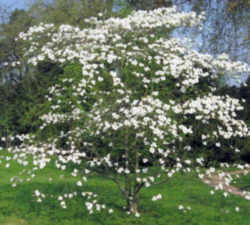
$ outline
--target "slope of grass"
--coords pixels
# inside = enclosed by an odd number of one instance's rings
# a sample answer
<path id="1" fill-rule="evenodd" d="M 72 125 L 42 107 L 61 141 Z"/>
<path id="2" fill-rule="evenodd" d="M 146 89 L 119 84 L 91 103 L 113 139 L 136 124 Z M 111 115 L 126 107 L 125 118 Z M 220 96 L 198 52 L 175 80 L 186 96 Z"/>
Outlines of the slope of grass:
<path id="1" fill-rule="evenodd" d="M 242 190 L 249 191 L 250 191 L 250 174 L 248 173 L 247 175 L 243 175 L 239 177 L 239 178 L 235 180 L 235 186 Z"/>
<path id="2" fill-rule="evenodd" d="M 32 196 L 33 190 L 38 189 L 42 192 L 58 196 L 60 193 L 74 191 L 76 179 L 66 175 L 64 179 L 61 179 L 57 170 L 52 167 L 43 170 L 31 183 L 25 182 L 15 188 L 12 188 L 9 181 L 11 177 L 15 176 L 23 168 L 14 163 L 9 168 L 5 168 L 3 164 L 0 164 L 0 224 L 3 225 L 131 225 L 196 225 L 250 225 L 250 202 L 238 196 L 231 196 L 225 199 L 219 192 L 212 196 L 209 194 L 210 188 L 192 175 L 179 175 L 164 184 L 143 190 L 141 194 L 140 206 L 141 216 L 139 219 L 125 213 L 122 208 L 125 203 L 120 194 L 115 184 L 101 177 L 94 177 L 88 183 L 83 186 L 78 188 L 78 191 L 91 191 L 101 193 L 100 197 L 100 201 L 115 209 L 113 215 L 105 212 L 89 215 L 85 207 L 83 198 L 73 199 L 69 201 L 67 209 L 62 209 L 56 199 L 47 199 L 42 203 L 38 204 Z M 163 199 L 156 202 L 151 201 L 152 196 L 159 193 L 163 193 Z M 193 209 L 185 213 L 177 209 L 180 204 L 185 206 L 189 206 Z M 50 176 L 55 177 L 52 182 L 47 181 Z M 240 208 L 239 212 L 235 212 L 235 206 Z"/>

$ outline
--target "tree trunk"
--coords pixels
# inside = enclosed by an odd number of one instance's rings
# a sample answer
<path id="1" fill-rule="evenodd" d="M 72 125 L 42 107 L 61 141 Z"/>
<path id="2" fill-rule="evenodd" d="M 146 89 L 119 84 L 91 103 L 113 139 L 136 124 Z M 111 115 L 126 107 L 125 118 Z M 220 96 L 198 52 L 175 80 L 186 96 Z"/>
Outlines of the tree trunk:
<path id="1" fill-rule="evenodd" d="M 127 210 L 134 214 L 137 213 L 138 213 L 139 200 L 139 196 L 138 193 L 133 196 L 129 196 L 131 197 L 127 198 Z"/>

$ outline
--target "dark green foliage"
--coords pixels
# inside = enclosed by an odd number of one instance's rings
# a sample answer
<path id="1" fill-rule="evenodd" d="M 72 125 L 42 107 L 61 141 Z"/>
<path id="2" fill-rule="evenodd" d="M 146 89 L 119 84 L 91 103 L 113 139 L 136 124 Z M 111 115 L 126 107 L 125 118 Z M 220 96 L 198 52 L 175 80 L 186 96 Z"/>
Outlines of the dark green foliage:
<path id="1" fill-rule="evenodd" d="M 57 82 L 58 76 L 63 72 L 57 65 L 46 62 L 38 65 L 38 70 L 33 70 L 33 77 L 25 76 L 21 81 L 16 84 L 7 83 L 0 86 L 0 99 L 1 103 L 0 112 L 0 125 L 1 129 L 0 132 L 0 136 L 8 136 L 23 133 L 31 133 L 36 132 L 38 128 L 41 124 L 39 117 L 44 114 L 48 110 L 49 104 L 45 96 L 48 94 L 48 88 Z"/>

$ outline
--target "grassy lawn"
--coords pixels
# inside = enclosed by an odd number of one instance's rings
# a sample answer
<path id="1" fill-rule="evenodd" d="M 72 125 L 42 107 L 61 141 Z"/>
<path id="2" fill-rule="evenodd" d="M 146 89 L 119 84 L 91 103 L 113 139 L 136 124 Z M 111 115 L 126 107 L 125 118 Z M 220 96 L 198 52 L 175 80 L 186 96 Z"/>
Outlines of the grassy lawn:
<path id="1" fill-rule="evenodd" d="M 101 193 L 100 197 L 100 201 L 113 208 L 116 213 L 110 214 L 105 212 L 89 215 L 85 207 L 83 198 L 73 199 L 68 204 L 68 209 L 62 209 L 59 205 L 57 200 L 53 199 L 48 199 L 40 204 L 34 201 L 32 194 L 36 188 L 43 192 L 58 195 L 62 192 L 69 192 L 75 188 L 74 179 L 66 174 L 66 179 L 60 179 L 58 171 L 51 167 L 44 170 L 35 178 L 32 183 L 24 183 L 12 189 L 9 181 L 12 176 L 17 175 L 22 168 L 16 164 L 12 164 L 10 168 L 6 168 L 0 163 L 0 224 L 3 225 L 131 225 L 139 224 L 144 225 L 250 225 L 250 202 L 238 196 L 231 196 L 225 199 L 220 192 L 212 196 L 210 194 L 210 188 L 192 175 L 178 175 L 167 183 L 147 189 L 144 189 L 141 194 L 141 218 L 136 218 L 125 213 L 122 208 L 124 201 L 115 185 L 111 182 L 100 177 L 96 177 L 90 180 L 87 186 L 79 187 L 78 191 L 91 191 Z M 184 213 L 177 209 L 180 204 L 187 206 L 191 206 L 192 210 Z M 159 193 L 163 193 L 163 199 L 156 202 L 151 201 L 152 196 Z M 49 185 L 48 178 L 52 176 L 56 178 Z M 240 212 L 235 212 L 235 206 L 240 206 Z"/>
<path id="2" fill-rule="evenodd" d="M 239 177 L 239 178 L 234 181 L 236 181 L 235 186 L 242 190 L 249 191 L 250 191 L 250 174 L 248 173 L 247 175 L 243 175 Z"/>

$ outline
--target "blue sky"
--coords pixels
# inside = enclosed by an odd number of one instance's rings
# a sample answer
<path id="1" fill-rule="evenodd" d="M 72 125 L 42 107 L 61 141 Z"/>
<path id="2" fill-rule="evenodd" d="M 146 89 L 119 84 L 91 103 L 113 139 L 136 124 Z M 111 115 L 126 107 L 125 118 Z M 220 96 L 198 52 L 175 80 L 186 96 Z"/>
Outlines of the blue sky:
<path id="1" fill-rule="evenodd" d="M 16 8 L 26 8 L 27 4 L 31 2 L 30 0 L 0 0 L 0 5 L 8 6 L 9 7 L 14 10 Z"/>

